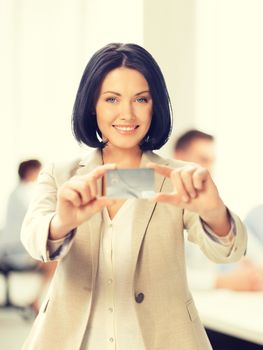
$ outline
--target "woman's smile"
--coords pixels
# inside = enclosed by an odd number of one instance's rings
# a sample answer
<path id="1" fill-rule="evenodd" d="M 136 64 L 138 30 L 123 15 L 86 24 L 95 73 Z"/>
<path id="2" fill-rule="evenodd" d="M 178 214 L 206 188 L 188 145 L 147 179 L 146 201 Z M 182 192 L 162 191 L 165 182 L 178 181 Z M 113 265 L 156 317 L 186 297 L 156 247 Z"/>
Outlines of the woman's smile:
<path id="1" fill-rule="evenodd" d="M 139 125 L 113 125 L 113 126 L 118 133 L 122 135 L 134 135 L 136 132 L 137 128 L 139 128 Z"/>
<path id="2" fill-rule="evenodd" d="M 150 90 L 147 81 L 141 73 L 135 70 L 124 67 L 119 67 L 109 72 L 104 79 L 102 83 L 99 96 L 96 105 L 97 124 L 102 135 L 103 139 L 107 141 L 107 149 L 115 150 L 113 149 L 132 150 L 139 149 L 141 142 L 149 130 L 152 118 L 152 100 Z"/>

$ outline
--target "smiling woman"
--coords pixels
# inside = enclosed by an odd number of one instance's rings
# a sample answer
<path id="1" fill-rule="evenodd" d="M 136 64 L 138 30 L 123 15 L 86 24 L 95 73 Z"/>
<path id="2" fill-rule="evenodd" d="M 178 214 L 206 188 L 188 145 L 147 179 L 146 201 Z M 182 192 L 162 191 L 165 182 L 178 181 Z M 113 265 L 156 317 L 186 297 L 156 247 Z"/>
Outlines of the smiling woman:
<path id="1" fill-rule="evenodd" d="M 171 115 L 169 98 L 164 79 L 159 67 L 151 55 L 143 48 L 134 44 L 110 44 L 96 52 L 88 63 L 81 80 L 73 110 L 73 129 L 77 140 L 96 149 L 84 159 L 47 167 L 40 176 L 37 194 L 25 219 L 22 230 L 22 241 L 32 256 L 43 261 L 58 260 L 58 268 L 45 301 L 22 350 L 47 350 L 57 348 L 72 350 L 128 349 L 133 350 L 212 350 L 196 310 L 186 279 L 184 249 L 184 229 L 188 230 L 190 240 L 198 245 L 209 258 L 216 262 L 236 261 L 244 254 L 246 247 L 246 233 L 240 219 L 226 208 L 207 169 L 193 164 L 161 158 L 152 151 L 164 145 L 171 131 Z M 131 191 L 138 193 L 146 191 L 145 180 L 139 178 L 140 171 L 131 168 L 153 168 L 141 170 L 145 173 L 155 173 L 155 194 L 151 200 L 123 197 L 124 190 L 118 191 L 118 199 L 107 197 L 105 174 L 126 172 L 136 174 L 136 181 L 127 182 L 140 184 Z"/>
<path id="2" fill-rule="evenodd" d="M 115 69 L 108 73 L 103 82 L 100 90 L 100 94 L 96 104 L 96 111 L 98 127 L 102 135 L 103 141 L 108 144 L 107 151 L 111 152 L 115 148 L 123 148 L 138 149 L 138 146 L 145 137 L 150 128 L 152 116 L 152 100 L 148 84 L 143 75 L 136 70 L 124 67 L 120 67 Z"/>
<path id="3" fill-rule="evenodd" d="M 148 113 L 150 117 L 149 127 L 146 133 L 142 132 L 142 125 L 138 131 L 138 135 L 144 135 L 140 142 L 140 150 L 149 150 L 158 149 L 166 143 L 171 132 L 172 122 L 170 100 L 164 79 L 159 67 L 151 55 L 138 45 L 132 44 L 123 45 L 121 44 L 109 44 L 94 55 L 87 66 L 82 77 L 74 106 L 73 117 L 73 130 L 77 140 L 89 146 L 103 148 L 106 144 L 103 140 L 102 135 L 102 131 L 98 126 L 98 119 L 95 115 L 105 106 L 103 114 L 107 110 L 107 115 L 111 114 L 112 119 L 115 110 L 115 118 L 120 118 L 116 113 L 123 113 L 122 118 L 129 118 L 125 121 L 117 119 L 118 125 L 123 126 L 134 124 L 134 120 L 132 118 L 144 116 Z M 110 108 L 110 104 L 115 105 Z M 98 135 L 102 140 L 98 139 Z"/>

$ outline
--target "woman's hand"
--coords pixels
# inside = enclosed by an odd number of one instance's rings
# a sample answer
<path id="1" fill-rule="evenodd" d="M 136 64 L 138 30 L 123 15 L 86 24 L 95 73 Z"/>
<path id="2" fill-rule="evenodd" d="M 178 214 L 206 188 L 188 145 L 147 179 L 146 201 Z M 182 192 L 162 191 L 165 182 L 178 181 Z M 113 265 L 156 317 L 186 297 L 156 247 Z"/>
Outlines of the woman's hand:
<path id="1" fill-rule="evenodd" d="M 175 169 L 171 167 L 157 164 L 155 163 L 149 163 L 148 166 L 154 169 L 158 173 L 170 179 L 173 185 L 173 192 L 169 193 L 157 193 L 153 199 L 157 202 L 161 202 L 170 203 L 185 209 L 198 213 L 202 220 L 207 223 L 214 232 L 220 236 L 226 235 L 230 230 L 230 219 L 226 208 L 220 197 L 216 186 L 214 183 L 208 170 L 198 165 L 189 165 Z"/>
<path id="2" fill-rule="evenodd" d="M 98 167 L 86 175 L 73 177 L 67 181 L 59 188 L 57 196 L 57 204 L 56 213 L 51 221 L 49 238 L 54 240 L 62 238 L 66 235 L 73 229 L 77 227 L 87 220 L 93 215 L 101 210 L 105 206 L 111 203 L 113 201 L 103 196 L 97 198 L 98 194 L 97 181 L 104 176 L 107 170 L 116 168 L 115 164 L 107 164 Z"/>

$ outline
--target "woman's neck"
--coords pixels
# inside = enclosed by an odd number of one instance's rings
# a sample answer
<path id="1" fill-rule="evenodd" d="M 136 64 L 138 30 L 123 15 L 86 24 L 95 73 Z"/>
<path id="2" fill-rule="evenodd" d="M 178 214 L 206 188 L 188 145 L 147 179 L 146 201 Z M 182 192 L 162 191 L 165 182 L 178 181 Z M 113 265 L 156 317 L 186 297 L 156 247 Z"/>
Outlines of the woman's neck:
<path id="1" fill-rule="evenodd" d="M 115 148 L 113 149 L 107 146 L 102 150 L 103 164 L 110 163 L 114 163 L 120 168 L 136 168 L 140 166 L 141 159 L 142 155 L 142 151 L 138 148 L 134 149 L 119 149 Z"/>

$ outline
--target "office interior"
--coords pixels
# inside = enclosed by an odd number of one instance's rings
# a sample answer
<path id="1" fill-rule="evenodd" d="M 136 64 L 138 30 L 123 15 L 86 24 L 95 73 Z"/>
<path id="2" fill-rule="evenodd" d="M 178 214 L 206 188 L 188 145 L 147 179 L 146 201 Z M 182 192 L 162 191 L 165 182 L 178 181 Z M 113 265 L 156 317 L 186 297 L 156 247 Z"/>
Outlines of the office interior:
<path id="1" fill-rule="evenodd" d="M 23 159 L 38 158 L 43 164 L 67 160 L 87 153 L 89 149 L 78 145 L 74 139 L 71 130 L 72 108 L 80 78 L 88 60 L 97 49 L 110 42 L 138 43 L 154 55 L 163 72 L 168 86 L 174 113 L 173 130 L 169 142 L 157 153 L 166 157 L 173 157 L 173 145 L 177 136 L 191 128 L 197 128 L 215 136 L 217 155 L 214 177 L 226 204 L 244 219 L 251 208 L 263 203 L 263 166 L 261 161 L 263 116 L 262 92 L 263 70 L 262 22 L 263 6 L 262 0 L 165 0 L 161 2 L 157 0 L 68 0 L 63 2 L 47 0 L 0 0 L 0 41 L 1 45 L 0 86 L 1 91 L 0 114 L 1 118 L 0 143 L 2 163 L 0 189 L 1 194 L 0 217 L 0 229 L 4 227 L 7 198 L 17 182 L 17 166 Z M 236 292 L 224 290 L 218 291 L 193 292 L 201 318 L 207 328 L 220 334 L 238 339 L 240 348 L 263 349 L 263 292 Z M 0 309 L 0 329 L 1 349 L 16 350 L 20 348 L 32 325 L 32 318 L 24 315 L 20 310 L 2 305 Z"/>

